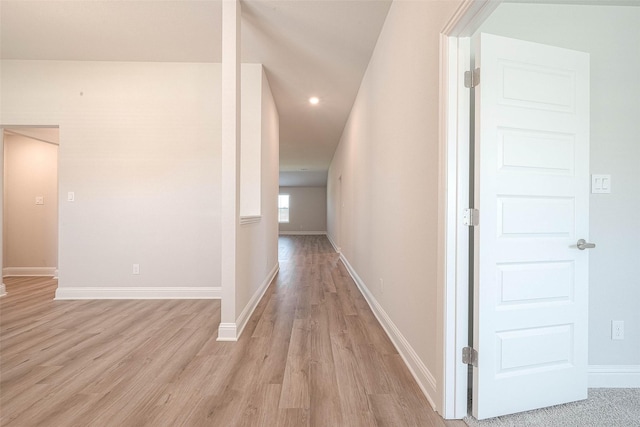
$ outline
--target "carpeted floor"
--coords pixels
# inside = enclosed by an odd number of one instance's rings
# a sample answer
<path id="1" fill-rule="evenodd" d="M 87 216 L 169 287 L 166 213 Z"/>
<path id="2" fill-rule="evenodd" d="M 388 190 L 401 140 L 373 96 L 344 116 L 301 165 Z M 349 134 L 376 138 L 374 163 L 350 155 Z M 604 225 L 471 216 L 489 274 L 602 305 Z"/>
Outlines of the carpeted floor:
<path id="1" fill-rule="evenodd" d="M 518 427 L 522 426 L 533 427 L 640 427 L 640 389 L 599 389 L 589 389 L 589 396 L 587 400 L 571 403 L 510 415 L 479 421 L 468 415 L 464 420 L 470 427 Z"/>

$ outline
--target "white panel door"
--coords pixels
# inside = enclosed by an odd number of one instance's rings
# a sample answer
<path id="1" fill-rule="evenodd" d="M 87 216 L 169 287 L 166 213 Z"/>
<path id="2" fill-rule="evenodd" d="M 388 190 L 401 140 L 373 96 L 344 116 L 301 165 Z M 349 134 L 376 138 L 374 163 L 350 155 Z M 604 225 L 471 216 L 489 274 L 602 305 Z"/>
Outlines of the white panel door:
<path id="1" fill-rule="evenodd" d="M 480 84 L 476 88 L 475 206 L 479 211 L 479 224 L 474 231 L 474 347 L 478 352 L 478 366 L 474 368 L 472 414 L 481 419 L 585 399 L 587 391 L 588 250 L 577 250 L 577 240 L 588 239 L 589 145 L 589 55 L 584 53 L 481 33 L 476 45 L 476 64 L 480 69 Z"/>

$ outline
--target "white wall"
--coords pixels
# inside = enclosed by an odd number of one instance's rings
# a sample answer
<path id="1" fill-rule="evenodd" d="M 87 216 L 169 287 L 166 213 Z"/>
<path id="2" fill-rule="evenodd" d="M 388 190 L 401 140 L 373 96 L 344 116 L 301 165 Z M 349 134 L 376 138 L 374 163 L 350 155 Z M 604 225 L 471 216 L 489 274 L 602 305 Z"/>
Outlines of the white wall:
<path id="1" fill-rule="evenodd" d="M 289 223 L 279 223 L 279 229 L 281 234 L 304 233 L 325 233 L 327 230 L 327 191 L 326 187 L 280 187 L 279 194 L 290 194 L 290 219 Z"/>
<path id="2" fill-rule="evenodd" d="M 439 144 L 438 122 L 439 100 L 439 33 L 460 2 L 454 1 L 397 1 L 392 4 L 329 171 L 328 182 L 328 233 L 341 248 L 343 255 L 362 281 L 388 329 L 392 333 L 432 403 L 440 404 L 442 366 L 437 329 L 437 292 Z M 342 192 L 342 212 L 339 216 L 339 187 Z M 342 176 L 341 188 L 337 179 Z"/>
<path id="3" fill-rule="evenodd" d="M 58 297 L 132 296 L 131 287 L 139 288 L 142 296 L 158 295 L 159 290 L 174 289 L 166 296 L 211 296 L 220 285 L 220 156 L 221 143 L 220 64 L 83 62 L 65 61 L 24 61 L 4 60 L 2 64 L 2 83 L 0 123 L 16 125 L 60 125 L 59 169 L 59 279 Z M 134 262 L 140 264 L 140 275 L 131 275 Z M 75 202 L 66 202 L 67 192 L 75 192 Z"/>
<path id="4" fill-rule="evenodd" d="M 277 205 L 279 158 L 279 116 L 267 78 L 260 64 L 242 64 L 242 73 L 243 91 L 249 91 L 250 98 L 260 100 L 261 109 L 253 109 L 251 114 L 246 114 L 243 106 L 243 116 L 242 131 L 246 126 L 258 128 L 259 150 L 261 185 L 260 220 L 240 225 L 238 232 L 236 267 L 236 306 L 237 324 L 240 332 L 278 269 L 278 246 Z"/>
<path id="5" fill-rule="evenodd" d="M 5 165 L 4 176 L 3 257 L 3 275 L 54 275 L 57 267 L 57 214 L 58 210 L 57 177 L 57 145 L 46 143 L 19 135 L 6 134 L 5 139 L 4 161 Z M 37 206 L 35 202 L 36 197 L 43 197 L 43 204 Z"/>
<path id="6" fill-rule="evenodd" d="M 262 161 L 261 150 L 262 136 L 261 121 L 263 99 L 262 92 L 261 64 L 242 64 L 241 69 L 241 146 L 240 155 L 241 159 L 240 176 L 240 216 L 259 216 L 261 212 L 261 193 L 262 175 L 261 171 Z"/>
<path id="7" fill-rule="evenodd" d="M 612 194 L 592 194 L 590 200 L 590 240 L 598 245 L 590 253 L 589 365 L 640 365 L 640 276 L 638 270 L 640 255 L 637 244 L 640 240 L 640 224 L 636 213 L 640 211 L 640 61 L 640 7 L 629 7 L 516 4 L 502 4 L 485 23 L 480 31 L 588 52 L 591 58 L 591 174 L 612 174 Z M 625 341 L 611 341 L 611 320 L 625 320 Z"/>

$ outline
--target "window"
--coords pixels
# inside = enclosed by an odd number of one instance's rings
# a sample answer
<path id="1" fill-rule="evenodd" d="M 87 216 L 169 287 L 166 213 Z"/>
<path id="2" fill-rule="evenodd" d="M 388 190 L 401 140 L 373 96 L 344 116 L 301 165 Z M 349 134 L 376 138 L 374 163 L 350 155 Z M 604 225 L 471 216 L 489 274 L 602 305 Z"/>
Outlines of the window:
<path id="1" fill-rule="evenodd" d="M 279 223 L 289 223 L 289 194 L 280 194 L 278 197 L 278 219 Z"/>

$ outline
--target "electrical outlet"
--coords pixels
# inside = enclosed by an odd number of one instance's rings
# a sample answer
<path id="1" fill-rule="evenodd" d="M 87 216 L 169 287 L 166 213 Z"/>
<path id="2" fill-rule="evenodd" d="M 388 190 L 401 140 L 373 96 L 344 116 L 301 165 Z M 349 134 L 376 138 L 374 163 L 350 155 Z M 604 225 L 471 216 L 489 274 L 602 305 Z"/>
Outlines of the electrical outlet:
<path id="1" fill-rule="evenodd" d="M 614 340 L 623 340 L 624 338 L 624 321 L 618 320 L 613 320 L 611 326 L 611 339 Z"/>
<path id="2" fill-rule="evenodd" d="M 139 264 L 133 264 L 132 273 L 132 274 L 137 275 L 141 274 L 140 273 L 140 268 Z"/>

